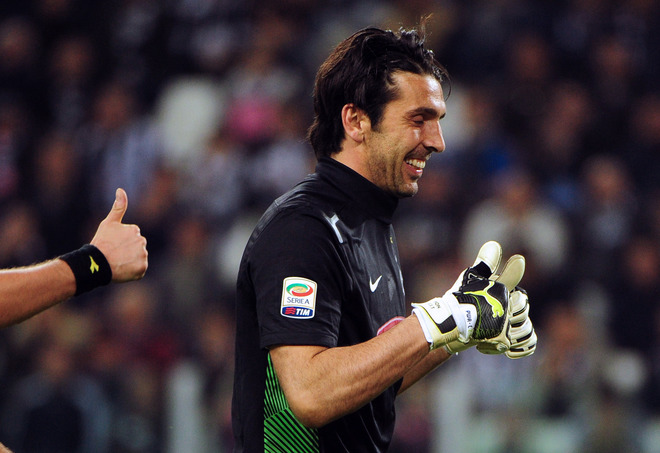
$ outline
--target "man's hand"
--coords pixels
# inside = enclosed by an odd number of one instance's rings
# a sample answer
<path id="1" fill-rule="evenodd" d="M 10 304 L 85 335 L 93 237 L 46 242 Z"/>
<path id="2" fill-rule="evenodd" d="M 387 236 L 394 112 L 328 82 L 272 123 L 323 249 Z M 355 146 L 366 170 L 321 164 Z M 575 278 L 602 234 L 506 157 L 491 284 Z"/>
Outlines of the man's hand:
<path id="1" fill-rule="evenodd" d="M 487 354 L 500 354 L 504 353 L 510 358 L 518 358 L 530 355 L 535 351 L 537 339 L 532 323 L 529 317 L 529 304 L 526 292 L 518 286 L 524 274 L 525 268 L 525 261 L 522 255 L 514 255 L 508 260 L 500 274 L 496 274 L 501 258 L 501 247 L 497 242 L 491 241 L 483 245 L 473 267 L 467 269 L 462 276 L 459 291 L 464 291 L 473 285 L 490 287 L 488 281 L 502 284 L 509 293 L 509 300 L 504 327 L 496 336 L 490 336 L 488 331 L 483 333 L 475 332 L 467 343 L 458 341 L 451 342 L 444 347 L 450 353 L 460 352 L 475 345 L 480 352 Z"/>
<path id="2" fill-rule="evenodd" d="M 510 359 L 516 359 L 530 355 L 535 352 L 537 341 L 537 336 L 529 316 L 529 305 L 527 293 L 524 289 L 517 287 L 510 295 L 510 303 L 511 311 L 507 335 L 510 342 L 510 348 L 504 352 Z M 477 350 L 485 354 L 501 354 L 494 345 L 488 342 L 477 343 Z"/>
<path id="3" fill-rule="evenodd" d="M 503 284 L 489 279 L 478 278 L 470 280 L 461 286 L 458 291 L 453 292 L 454 297 L 458 300 L 460 307 L 467 312 L 471 312 L 476 322 L 471 336 L 472 340 L 490 340 L 497 344 L 503 351 L 511 345 L 505 336 L 500 336 L 505 329 L 509 307 L 509 292 Z"/>
<path id="4" fill-rule="evenodd" d="M 463 350 L 474 345 L 470 340 L 483 340 L 497 337 L 505 328 L 509 303 L 509 294 L 506 287 L 503 283 L 487 279 L 498 267 L 501 260 L 502 250 L 498 243 L 491 241 L 482 246 L 473 266 L 463 271 L 452 287 L 443 296 L 422 304 L 412 304 L 414 313 L 419 321 L 432 349 L 450 344 L 449 352 L 457 352 L 453 348 Z"/>
<path id="5" fill-rule="evenodd" d="M 118 188 L 116 192 L 116 198 L 111 210 L 107 216 L 100 224 L 91 242 L 95 246 L 103 253 L 111 267 L 113 282 L 125 282 L 140 279 L 145 275 L 148 265 L 148 255 L 146 247 L 146 239 L 140 233 L 139 226 L 123 224 L 122 220 L 127 208 L 128 200 L 124 189 Z"/>

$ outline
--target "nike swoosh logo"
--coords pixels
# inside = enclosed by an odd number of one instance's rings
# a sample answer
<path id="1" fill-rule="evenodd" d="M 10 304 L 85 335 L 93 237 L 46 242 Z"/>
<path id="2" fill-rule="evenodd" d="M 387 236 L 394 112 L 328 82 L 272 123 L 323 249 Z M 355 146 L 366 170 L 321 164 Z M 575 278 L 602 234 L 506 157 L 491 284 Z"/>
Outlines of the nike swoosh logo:
<path id="1" fill-rule="evenodd" d="M 375 282 L 372 282 L 370 278 L 370 289 L 372 293 L 376 290 L 382 277 L 382 275 L 378 277 Z"/>

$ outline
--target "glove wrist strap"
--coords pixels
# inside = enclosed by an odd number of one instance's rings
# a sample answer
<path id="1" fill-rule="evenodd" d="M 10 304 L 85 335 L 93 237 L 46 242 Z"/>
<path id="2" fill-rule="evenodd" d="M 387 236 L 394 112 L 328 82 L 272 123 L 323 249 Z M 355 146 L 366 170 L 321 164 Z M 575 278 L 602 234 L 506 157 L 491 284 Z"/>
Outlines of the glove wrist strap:
<path id="1" fill-rule="evenodd" d="M 445 320 L 446 321 L 439 324 L 434 319 L 423 306 L 418 305 L 413 308 L 412 312 L 417 318 L 422 328 L 426 339 L 430 346 L 431 351 L 446 344 L 451 341 L 457 340 L 459 336 L 459 332 L 456 326 L 453 316 L 449 315 Z"/>
<path id="2" fill-rule="evenodd" d="M 412 312 L 418 320 L 426 339 L 429 344 L 430 350 L 434 350 L 434 341 L 433 336 L 428 327 L 426 322 L 423 320 L 429 315 L 423 309 L 419 308 L 413 308 Z"/>

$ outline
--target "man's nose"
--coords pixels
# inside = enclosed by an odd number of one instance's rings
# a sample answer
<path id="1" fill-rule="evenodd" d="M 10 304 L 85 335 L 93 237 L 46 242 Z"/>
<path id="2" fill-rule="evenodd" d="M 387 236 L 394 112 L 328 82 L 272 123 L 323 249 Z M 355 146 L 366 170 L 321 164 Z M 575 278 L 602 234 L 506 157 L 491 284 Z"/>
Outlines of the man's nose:
<path id="1" fill-rule="evenodd" d="M 423 143 L 425 147 L 433 152 L 437 152 L 439 153 L 445 151 L 445 143 L 440 124 L 438 121 L 427 122 L 425 133 L 425 137 Z"/>

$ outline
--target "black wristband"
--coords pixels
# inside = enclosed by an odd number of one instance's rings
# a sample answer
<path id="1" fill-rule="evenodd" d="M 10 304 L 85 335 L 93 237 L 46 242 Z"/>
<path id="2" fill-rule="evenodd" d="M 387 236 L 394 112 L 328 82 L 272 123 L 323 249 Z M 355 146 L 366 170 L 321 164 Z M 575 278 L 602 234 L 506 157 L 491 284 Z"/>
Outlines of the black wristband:
<path id="1" fill-rule="evenodd" d="M 87 244 L 77 250 L 61 256 L 60 258 L 67 263 L 73 272 L 76 280 L 76 296 L 89 291 L 95 288 L 109 284 L 112 278 L 112 272 L 109 264 L 106 258 L 98 248 L 90 244 Z"/>

